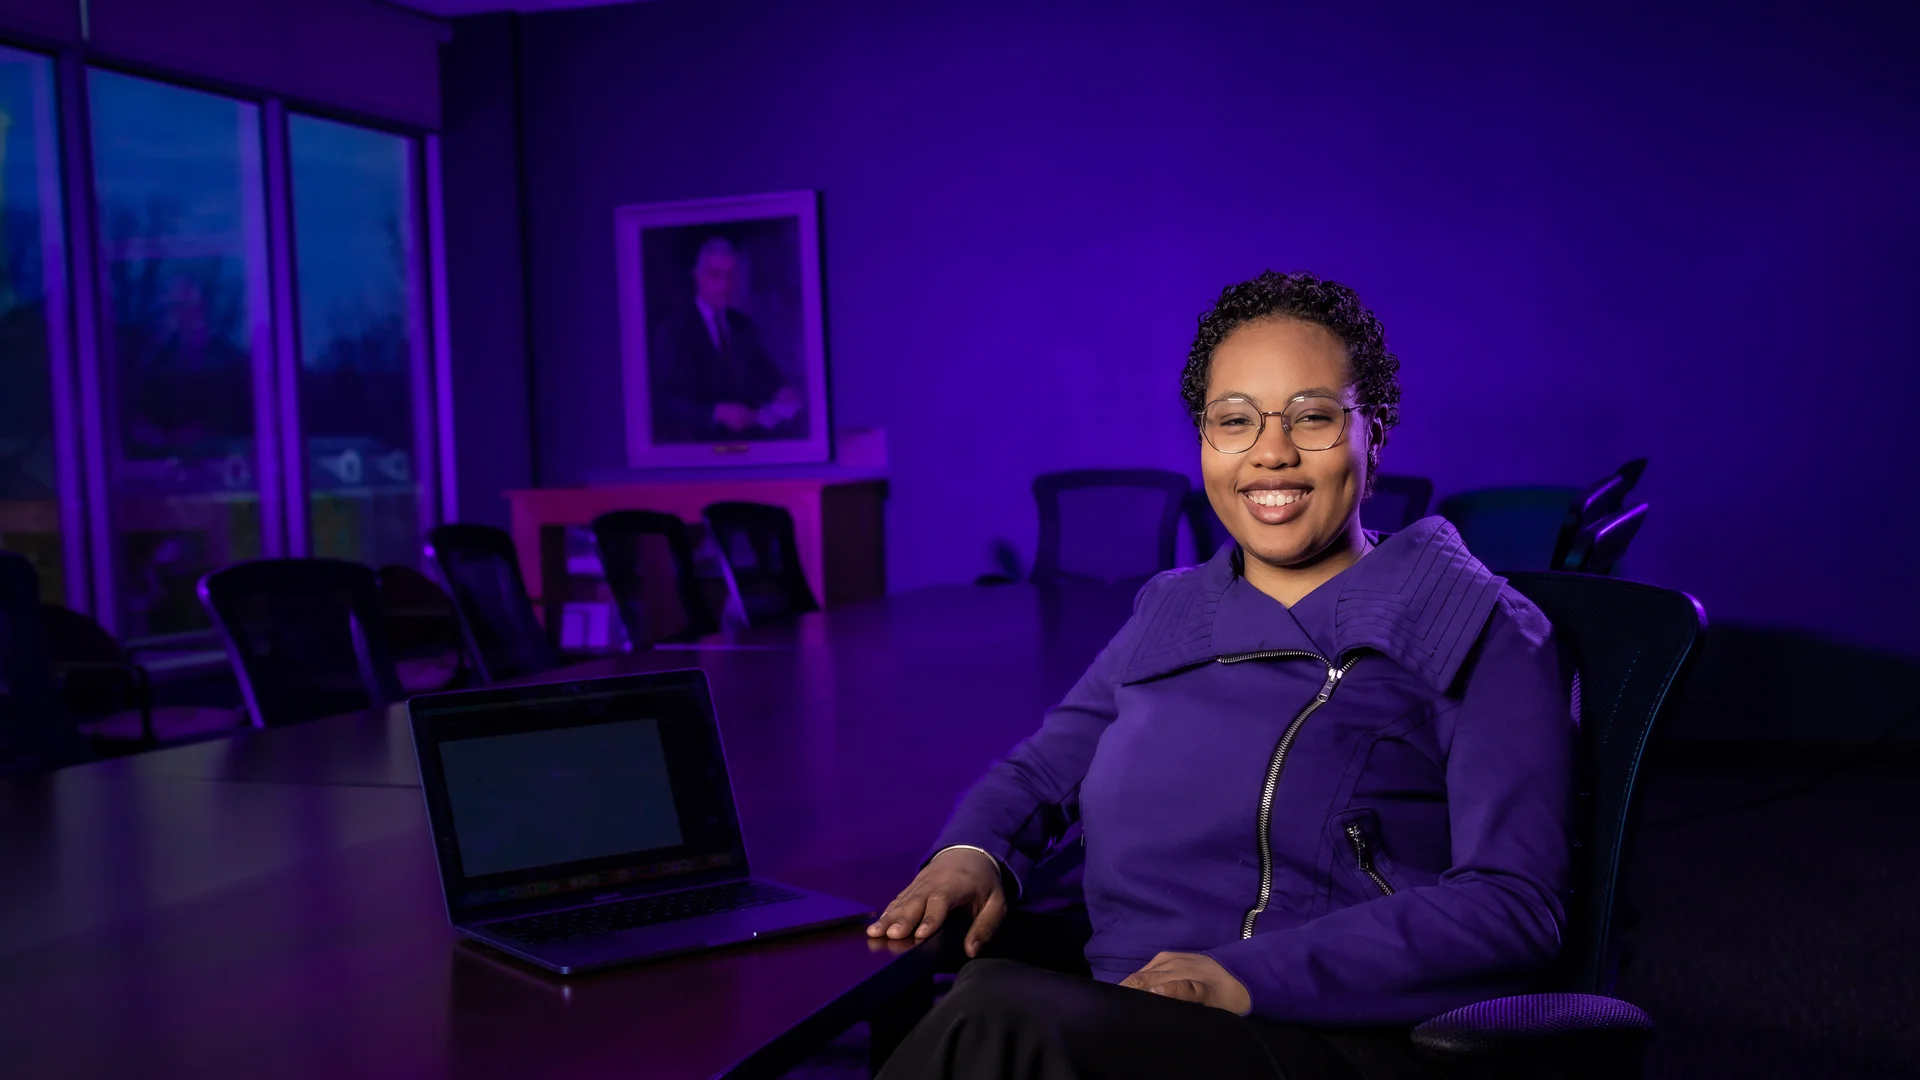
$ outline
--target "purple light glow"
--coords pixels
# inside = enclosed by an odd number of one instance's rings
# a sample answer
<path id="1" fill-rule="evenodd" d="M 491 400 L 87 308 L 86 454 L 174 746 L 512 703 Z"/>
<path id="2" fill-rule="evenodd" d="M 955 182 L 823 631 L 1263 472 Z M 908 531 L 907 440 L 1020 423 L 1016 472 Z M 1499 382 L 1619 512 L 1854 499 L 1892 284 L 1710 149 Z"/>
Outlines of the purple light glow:
<path id="1" fill-rule="evenodd" d="M 1177 407 L 1176 376 L 1197 314 L 1222 285 L 1266 268 L 1308 268 L 1353 283 L 1382 316 L 1405 364 L 1406 418 L 1384 456 L 1387 471 L 1432 476 L 1439 494 L 1495 484 L 1585 484 L 1635 455 L 1653 459 L 1639 492 L 1655 510 L 1627 565 L 1631 575 L 1696 593 L 1719 618 L 1801 629 L 1911 653 L 1920 575 L 1903 572 L 1914 502 L 1885 484 L 1920 472 L 1920 450 L 1898 425 L 1860 416 L 1827 445 L 1807 446 L 1782 431 L 1783 410 L 1837 374 L 1844 402 L 1901 402 L 1916 389 L 1904 300 L 1920 291 L 1916 74 L 1899 53 L 1913 15 L 1874 7 L 1780 19 L 1749 7 L 1599 14 L 1529 5 L 1467 12 L 1408 4 L 1368 12 L 1266 4 L 924 8 L 848 0 L 816 4 L 636 5 L 532 17 L 523 22 L 523 130 L 535 434 L 541 484 L 583 483 L 623 476 L 617 308 L 608 221 L 617 204 L 807 188 L 822 191 L 833 409 L 839 424 L 888 428 L 893 474 L 887 553 L 894 589 L 971 578 L 1003 537 L 1030 559 L 1036 525 L 1027 483 L 1036 471 L 1089 466 L 1197 467 L 1194 437 Z M 1822 584 L 1782 588 L 1816 570 Z"/>

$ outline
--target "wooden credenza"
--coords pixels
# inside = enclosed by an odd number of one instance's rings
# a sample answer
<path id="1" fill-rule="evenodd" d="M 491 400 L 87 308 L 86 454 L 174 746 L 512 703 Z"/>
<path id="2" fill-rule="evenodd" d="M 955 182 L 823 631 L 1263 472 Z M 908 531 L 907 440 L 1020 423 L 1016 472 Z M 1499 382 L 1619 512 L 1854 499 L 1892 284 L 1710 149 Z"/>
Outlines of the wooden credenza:
<path id="1" fill-rule="evenodd" d="M 884 512 L 887 482 L 883 477 L 804 476 L 769 478 L 666 479 L 580 487 L 513 490 L 505 493 L 510 505 L 510 529 L 527 586 L 538 608 L 547 609 L 548 575 L 564 568 L 565 529 L 590 523 L 596 516 L 613 510 L 638 509 L 670 513 L 698 526 L 705 506 L 722 501 L 758 502 L 783 507 L 793 516 L 799 559 L 811 589 L 825 608 L 885 595 Z"/>

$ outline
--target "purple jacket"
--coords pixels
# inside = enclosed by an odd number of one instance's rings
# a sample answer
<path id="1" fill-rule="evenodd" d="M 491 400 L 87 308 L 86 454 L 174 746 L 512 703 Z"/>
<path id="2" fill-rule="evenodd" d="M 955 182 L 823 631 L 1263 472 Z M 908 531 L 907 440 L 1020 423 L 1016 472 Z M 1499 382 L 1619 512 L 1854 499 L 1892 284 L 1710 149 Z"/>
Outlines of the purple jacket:
<path id="1" fill-rule="evenodd" d="M 1256 1017 L 1320 1024 L 1411 1024 L 1473 1001 L 1524 991 L 1559 955 L 1570 870 L 1576 727 L 1558 653 L 1545 615 L 1471 556 L 1451 524 L 1430 517 L 1395 535 L 1289 610 L 1240 578 L 1233 544 L 1201 566 L 1158 575 L 1137 596 L 1133 615 L 1061 704 L 963 797 L 935 848 L 973 844 L 998 857 L 1017 883 L 1075 821 L 1083 823 L 1086 904 L 1094 929 L 1086 953 L 1097 978 L 1117 982 L 1161 951 L 1206 952 L 1247 986 Z"/>

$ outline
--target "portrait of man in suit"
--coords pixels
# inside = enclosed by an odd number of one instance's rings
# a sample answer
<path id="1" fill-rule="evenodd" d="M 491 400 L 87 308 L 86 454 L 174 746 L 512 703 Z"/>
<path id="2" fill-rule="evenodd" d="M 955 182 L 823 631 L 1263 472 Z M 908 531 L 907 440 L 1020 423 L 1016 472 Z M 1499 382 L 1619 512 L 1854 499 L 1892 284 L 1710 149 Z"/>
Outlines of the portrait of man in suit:
<path id="1" fill-rule="evenodd" d="M 614 221 L 628 465 L 639 469 L 827 462 L 832 456 L 817 192 L 797 191 L 617 207 Z"/>
<path id="2" fill-rule="evenodd" d="M 690 295 L 681 289 L 662 290 L 661 310 L 650 310 L 649 374 L 654 443 L 718 443 L 805 438 L 803 396 L 767 350 L 758 322 L 744 310 L 746 257 L 734 240 L 716 233 L 702 238 L 687 273 L 691 283 Z"/>

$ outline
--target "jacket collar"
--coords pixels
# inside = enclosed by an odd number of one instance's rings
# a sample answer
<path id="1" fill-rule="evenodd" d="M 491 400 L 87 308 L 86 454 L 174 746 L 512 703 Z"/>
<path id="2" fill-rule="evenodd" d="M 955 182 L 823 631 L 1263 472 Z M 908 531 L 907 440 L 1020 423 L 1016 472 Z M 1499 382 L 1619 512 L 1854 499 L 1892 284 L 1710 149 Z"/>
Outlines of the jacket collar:
<path id="1" fill-rule="evenodd" d="M 1468 552 L 1454 527 L 1442 518 L 1430 516 L 1395 534 L 1322 587 L 1333 590 L 1332 643 L 1340 658 L 1361 649 L 1381 653 L 1443 694 L 1452 685 L 1506 585 Z M 1122 682 L 1136 682 L 1222 657 L 1277 649 L 1320 653 L 1290 612 L 1248 585 L 1236 567 L 1237 546 L 1229 543 L 1203 565 L 1177 573 L 1159 589 L 1150 586 L 1142 596 L 1135 647 L 1122 672 Z M 1319 589 L 1294 610 L 1323 601 Z"/>

